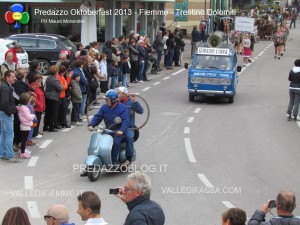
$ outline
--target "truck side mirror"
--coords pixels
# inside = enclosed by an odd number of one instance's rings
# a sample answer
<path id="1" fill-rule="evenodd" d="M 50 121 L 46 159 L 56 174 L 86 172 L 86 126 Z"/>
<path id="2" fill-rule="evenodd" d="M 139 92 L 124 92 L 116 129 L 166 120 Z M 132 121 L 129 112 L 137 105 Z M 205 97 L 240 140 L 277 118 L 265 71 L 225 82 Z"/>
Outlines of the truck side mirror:
<path id="1" fill-rule="evenodd" d="M 241 66 L 237 66 L 237 72 L 239 72 L 243 69 L 242 68 Z"/>
<path id="2" fill-rule="evenodd" d="M 185 63 L 184 66 L 185 69 L 188 69 L 188 63 Z"/>

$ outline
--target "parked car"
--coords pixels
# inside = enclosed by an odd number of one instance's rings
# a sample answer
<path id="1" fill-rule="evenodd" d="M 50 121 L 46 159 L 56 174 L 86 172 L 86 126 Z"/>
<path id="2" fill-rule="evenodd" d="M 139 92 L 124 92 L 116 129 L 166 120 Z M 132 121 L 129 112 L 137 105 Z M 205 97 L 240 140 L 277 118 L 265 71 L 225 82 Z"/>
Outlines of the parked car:
<path id="1" fill-rule="evenodd" d="M 14 46 L 17 42 L 13 40 L 1 39 L 0 40 L 0 66 L 5 60 L 5 53 L 10 49 L 14 47 Z M 22 48 L 21 51 L 21 53 L 17 53 L 18 63 L 20 67 L 28 68 L 29 67 L 28 60 L 28 55 L 26 51 Z"/>
<path id="2" fill-rule="evenodd" d="M 40 66 L 41 68 L 39 72 L 44 75 L 48 73 L 49 66 L 56 64 L 59 59 L 59 54 L 62 52 L 66 52 L 69 58 L 75 53 L 76 49 L 75 45 L 67 38 L 63 36 L 55 34 L 35 33 L 25 33 L 21 34 L 10 35 L 7 39 L 15 40 L 27 51 L 29 58 L 29 63 L 34 59 L 38 59 L 40 62 Z"/>

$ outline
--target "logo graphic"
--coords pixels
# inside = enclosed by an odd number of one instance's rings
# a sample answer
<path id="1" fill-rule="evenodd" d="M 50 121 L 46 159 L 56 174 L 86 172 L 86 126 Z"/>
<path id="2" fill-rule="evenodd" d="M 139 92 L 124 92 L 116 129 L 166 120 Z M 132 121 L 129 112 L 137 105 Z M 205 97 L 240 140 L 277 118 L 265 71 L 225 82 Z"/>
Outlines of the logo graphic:
<path id="1" fill-rule="evenodd" d="M 7 11 L 5 14 L 5 20 L 8 24 L 12 25 L 10 24 L 16 23 L 15 26 L 16 29 L 20 29 L 20 23 L 24 25 L 28 23 L 30 18 L 29 14 L 28 12 L 24 12 L 24 6 L 21 4 L 13 4 L 11 7 L 11 11 Z"/>

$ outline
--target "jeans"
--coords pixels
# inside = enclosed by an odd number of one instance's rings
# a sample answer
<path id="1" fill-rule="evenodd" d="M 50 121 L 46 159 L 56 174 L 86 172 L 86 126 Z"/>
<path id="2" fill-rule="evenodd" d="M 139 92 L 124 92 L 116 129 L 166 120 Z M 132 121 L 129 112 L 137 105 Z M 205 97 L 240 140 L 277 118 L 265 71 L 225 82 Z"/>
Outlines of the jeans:
<path id="1" fill-rule="evenodd" d="M 32 139 L 34 131 L 34 127 L 33 126 L 29 132 L 28 136 L 27 141 L 32 141 Z"/>
<path id="2" fill-rule="evenodd" d="M 118 159 L 120 148 L 120 144 L 123 137 L 124 136 L 115 136 L 113 137 L 114 139 L 112 153 L 112 162 L 113 164 L 117 163 L 117 164 L 119 163 Z"/>
<path id="3" fill-rule="evenodd" d="M 292 28 L 292 24 L 294 24 L 294 28 L 296 28 L 296 19 L 292 19 L 290 23 L 290 28 L 289 26 L 290 30 Z"/>
<path id="4" fill-rule="evenodd" d="M 72 103 L 73 108 L 72 106 L 71 119 L 71 121 L 74 122 L 78 122 L 79 120 L 79 112 L 81 103 Z"/>
<path id="5" fill-rule="evenodd" d="M 80 112 L 81 116 L 85 116 L 85 111 L 87 98 L 87 94 L 82 94 L 82 100 L 80 108 Z"/>
<path id="6" fill-rule="evenodd" d="M 111 89 L 115 89 L 116 84 L 118 79 L 118 76 L 112 76 L 111 79 Z"/>
<path id="7" fill-rule="evenodd" d="M 134 153 L 134 130 L 127 130 L 125 131 L 126 139 L 126 154 L 128 158 L 132 158 Z"/>
<path id="8" fill-rule="evenodd" d="M 15 154 L 13 148 L 13 143 L 14 131 L 13 127 L 14 115 L 8 116 L 5 112 L 1 111 L 0 112 L 0 127 L 1 125 L 0 132 L 0 157 L 3 158 L 7 158 L 11 159 L 15 157 Z"/>
<path id="9" fill-rule="evenodd" d="M 36 114 L 37 119 L 38 123 L 37 121 L 37 125 L 34 129 L 32 137 L 33 136 L 34 137 L 38 135 L 39 133 L 39 129 L 42 113 L 43 112 L 35 112 Z"/>
<path id="10" fill-rule="evenodd" d="M 162 50 L 157 50 L 157 59 L 156 63 L 157 69 L 160 69 L 160 65 L 162 54 Z"/>
<path id="11" fill-rule="evenodd" d="M 127 74 L 123 74 L 122 77 L 122 85 L 123 87 L 127 87 Z"/>
<path id="12" fill-rule="evenodd" d="M 173 63 L 174 53 L 174 51 L 170 51 L 169 49 L 168 54 L 167 63 L 167 67 L 171 67 Z"/>
<path id="13" fill-rule="evenodd" d="M 144 61 L 140 61 L 139 66 L 138 75 L 137 80 L 140 81 L 141 81 L 143 77 L 142 78 L 143 74 L 144 66 Z"/>
<path id="14" fill-rule="evenodd" d="M 287 114 L 292 114 L 295 118 L 298 115 L 300 99 L 300 90 L 298 90 L 290 89 L 289 92 L 290 99 L 287 111 Z"/>

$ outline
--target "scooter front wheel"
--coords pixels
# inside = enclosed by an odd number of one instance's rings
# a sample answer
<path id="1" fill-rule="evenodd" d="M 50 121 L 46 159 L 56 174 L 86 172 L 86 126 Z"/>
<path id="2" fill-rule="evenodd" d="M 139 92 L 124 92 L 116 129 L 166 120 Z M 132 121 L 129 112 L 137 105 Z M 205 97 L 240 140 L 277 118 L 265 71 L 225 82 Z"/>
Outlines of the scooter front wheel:
<path id="1" fill-rule="evenodd" d="M 96 166 L 92 165 L 93 166 L 88 166 L 87 171 L 87 175 L 89 180 L 92 182 L 96 181 L 99 178 L 100 174 L 100 168 Z"/>

